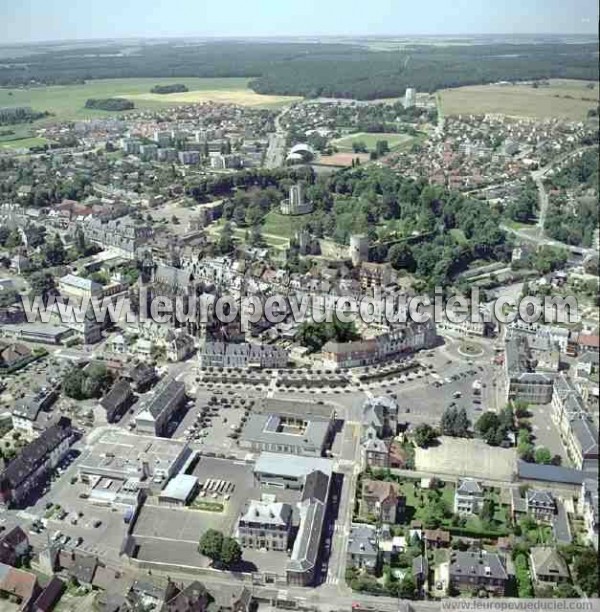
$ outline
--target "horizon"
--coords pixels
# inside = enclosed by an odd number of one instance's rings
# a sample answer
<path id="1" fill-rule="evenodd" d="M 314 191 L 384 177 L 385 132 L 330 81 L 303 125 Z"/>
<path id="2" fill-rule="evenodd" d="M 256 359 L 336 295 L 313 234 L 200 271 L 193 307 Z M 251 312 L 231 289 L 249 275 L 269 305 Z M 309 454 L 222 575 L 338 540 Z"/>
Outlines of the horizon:
<path id="1" fill-rule="evenodd" d="M 367 11 L 362 11 L 362 5 L 349 5 L 341 0 L 318 1 L 309 0 L 301 5 L 278 5 L 266 0 L 259 0 L 250 6 L 238 0 L 233 0 L 226 11 L 189 0 L 175 0 L 167 5 L 149 7 L 140 0 L 121 3 L 116 0 L 73 6 L 66 0 L 53 0 L 43 3 L 38 0 L 26 0 L 21 4 L 12 3 L 0 8 L 0 22 L 7 25 L 2 32 L 3 46 L 28 44 L 135 39 L 176 39 L 323 38 L 448 37 L 479 36 L 594 36 L 597 40 L 598 4 L 589 0 L 575 0 L 567 5 L 559 0 L 550 0 L 541 9 L 536 0 L 508 0 L 501 6 L 490 5 L 482 0 L 458 0 L 449 11 L 443 0 L 427 0 L 417 6 L 388 0 L 373 0 Z M 398 34 L 389 34 L 390 29 L 404 31 Z"/>
<path id="2" fill-rule="evenodd" d="M 113 37 L 81 38 L 60 38 L 41 40 L 23 40 L 4 43 L 0 43 L 0 48 L 6 48 L 20 46 L 29 46 L 77 43 L 102 43 L 148 41 L 167 42 L 182 40 L 197 42 L 236 41 L 304 41 L 317 39 L 324 40 L 345 40 L 349 43 L 370 40 L 395 41 L 420 39 L 425 38 L 446 40 L 447 39 L 471 39 L 497 37 L 502 38 L 514 37 L 519 38 L 557 38 L 564 37 L 585 39 L 589 42 L 600 41 L 599 33 L 555 32 L 521 32 L 517 33 L 500 32 L 461 33 L 457 32 L 438 34 L 424 33 L 354 34 L 350 35 L 328 34 L 267 35 L 229 35 L 225 34 L 203 35 L 137 35 Z"/>

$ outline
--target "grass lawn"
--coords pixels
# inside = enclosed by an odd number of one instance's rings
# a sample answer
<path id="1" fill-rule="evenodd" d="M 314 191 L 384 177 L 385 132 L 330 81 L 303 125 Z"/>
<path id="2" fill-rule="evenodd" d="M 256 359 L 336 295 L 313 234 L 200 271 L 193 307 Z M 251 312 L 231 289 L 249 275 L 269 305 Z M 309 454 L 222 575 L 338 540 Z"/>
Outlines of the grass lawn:
<path id="1" fill-rule="evenodd" d="M 336 146 L 341 151 L 352 151 L 352 143 L 359 141 L 364 142 L 369 151 L 374 151 L 376 147 L 376 142 L 386 140 L 390 149 L 393 150 L 414 140 L 414 137 L 407 134 L 397 133 L 373 133 L 357 132 L 332 141 L 332 145 Z"/>
<path id="2" fill-rule="evenodd" d="M 461 229 L 458 229 L 454 228 L 456 229 L 451 229 L 449 232 L 450 234 L 459 245 L 464 245 L 468 242 L 466 237 L 464 233 Z"/>
<path id="3" fill-rule="evenodd" d="M 419 481 L 403 481 L 402 488 L 403 493 L 406 497 L 407 514 L 409 517 L 411 513 L 410 508 L 414 508 L 414 515 L 410 517 L 413 520 L 421 520 L 427 507 L 428 501 L 429 490 L 414 487 L 413 482 Z M 454 504 L 454 486 L 448 482 L 441 490 L 442 494 L 442 498 L 446 503 L 449 510 L 452 511 Z M 421 506 L 420 496 L 421 492 L 423 497 L 423 505 Z"/>
<path id="4" fill-rule="evenodd" d="M 507 227 L 514 230 L 529 230 L 536 231 L 537 227 L 534 222 L 528 223 L 519 222 L 511 219 L 503 219 L 503 224 Z"/>
<path id="5" fill-rule="evenodd" d="M 521 84 L 511 85 L 482 85 L 462 87 L 440 91 L 441 103 L 444 115 L 475 114 L 495 113 L 518 117 L 551 117 L 578 120 L 585 119 L 588 110 L 597 107 L 599 90 L 597 81 L 592 89 L 587 87 L 588 81 L 552 79 L 549 86 L 534 88 L 530 85 Z"/>
<path id="6" fill-rule="evenodd" d="M 24 137 L 19 137 L 10 139 L 6 139 L 0 140 L 0 148 L 13 148 L 17 149 L 22 148 L 28 148 L 36 146 L 41 146 L 50 142 L 50 141 L 45 138 L 39 137 L 22 136 Z"/>
<path id="7" fill-rule="evenodd" d="M 308 222 L 312 217 L 311 213 L 304 215 L 295 216 L 283 215 L 276 211 L 272 210 L 265 216 L 263 224 L 263 233 L 279 237 L 286 240 L 294 236 L 296 232 Z"/>
<path id="8" fill-rule="evenodd" d="M 263 95 L 257 94 L 247 87 L 249 78 L 175 78 L 135 78 L 91 80 L 83 84 L 24 88 L 0 88 L 0 107 L 28 106 L 37 111 L 49 111 L 52 116 L 34 123 L 5 127 L 26 138 L 33 136 L 36 128 L 55 122 L 111 116 L 122 114 L 85 108 L 85 103 L 88 98 L 122 97 L 130 99 L 135 103 L 135 110 L 149 109 L 208 101 L 237 104 L 258 107 L 277 107 L 298 99 L 293 97 Z M 181 83 L 188 87 L 188 92 L 168 94 L 150 94 L 152 86 Z M 31 144 L 22 145 L 11 136 L 0 138 L 0 143 L 12 142 L 8 146 L 31 146 Z"/>
<path id="9" fill-rule="evenodd" d="M 262 231 L 263 240 L 266 246 L 272 248 L 281 250 L 289 247 L 289 239 L 278 232 L 272 232 L 272 233 L 263 226 Z M 244 242 L 246 237 L 246 232 L 251 229 L 232 226 L 233 240 L 240 242 Z M 219 235 L 225 222 L 222 219 L 217 222 L 210 225 L 207 229 L 208 233 L 214 236 Z"/>
<path id="10" fill-rule="evenodd" d="M 219 513 L 224 511 L 224 504 L 218 502 L 214 502 L 206 501 L 197 498 L 190 504 L 190 508 L 192 509 L 210 512 L 219 512 Z"/>

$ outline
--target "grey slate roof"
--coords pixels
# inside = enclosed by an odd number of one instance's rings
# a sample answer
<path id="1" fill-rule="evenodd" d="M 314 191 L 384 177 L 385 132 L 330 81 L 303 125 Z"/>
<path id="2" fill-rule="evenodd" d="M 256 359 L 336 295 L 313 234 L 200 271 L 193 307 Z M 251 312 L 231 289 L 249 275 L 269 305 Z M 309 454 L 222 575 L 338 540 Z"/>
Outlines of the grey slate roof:
<path id="1" fill-rule="evenodd" d="M 531 549 L 530 554 L 531 564 L 535 571 L 536 575 L 551 576 L 558 578 L 569 578 L 569 573 L 568 568 L 564 560 L 553 547 L 535 547 Z"/>
<path id="2" fill-rule="evenodd" d="M 450 577 L 459 578 L 465 576 L 475 576 L 506 580 L 508 577 L 506 569 L 500 556 L 494 553 L 457 551 L 451 553 L 449 569 Z"/>
<path id="3" fill-rule="evenodd" d="M 348 541 L 347 552 L 354 555 L 377 556 L 378 552 L 377 535 L 376 529 L 372 526 L 367 524 L 353 524 L 351 527 Z"/>
<path id="4" fill-rule="evenodd" d="M 305 571 L 310 569 L 315 566 L 319 552 L 322 528 L 326 509 L 326 505 L 319 501 L 314 499 L 304 501 L 299 503 L 300 517 L 300 524 L 290 559 L 287 566 L 289 571 Z"/>
<path id="5" fill-rule="evenodd" d="M 470 479 L 463 479 L 459 481 L 457 489 L 457 493 L 470 495 L 477 494 L 483 494 L 483 490 L 480 484 L 476 480 Z"/>
<path id="6" fill-rule="evenodd" d="M 314 499 L 324 503 L 327 501 L 329 485 L 329 477 L 318 469 L 308 474 L 305 480 L 301 499 L 302 501 Z"/>
<path id="7" fill-rule="evenodd" d="M 556 505 L 555 501 L 553 497 L 550 492 L 541 490 L 531 490 L 531 489 L 526 492 L 526 499 L 528 507 L 533 506 L 540 508 L 554 509 Z"/>
<path id="8" fill-rule="evenodd" d="M 291 519 L 292 512 L 292 508 L 289 503 L 275 502 L 269 503 L 250 499 L 244 512 L 240 517 L 240 521 L 252 523 L 259 523 L 272 526 L 284 526 L 288 525 Z"/>
<path id="9" fill-rule="evenodd" d="M 8 484 L 12 489 L 16 488 L 32 473 L 38 469 L 45 461 L 48 454 L 56 448 L 67 438 L 71 436 L 72 432 L 70 419 L 62 416 L 58 421 L 42 432 L 42 434 L 24 447 L 19 455 L 12 461 L 8 465 L 0 475 L 0 485 Z"/>
<path id="10" fill-rule="evenodd" d="M 155 419 L 170 405 L 185 386 L 183 382 L 178 381 L 174 379 L 166 379 L 162 384 L 155 392 L 151 398 L 147 402 L 144 406 L 144 410 L 147 410 Z"/>
<path id="11" fill-rule="evenodd" d="M 581 484 L 585 476 L 582 471 L 559 466 L 537 464 L 518 461 L 517 463 L 518 477 L 524 479 L 535 480 L 568 484 Z"/>

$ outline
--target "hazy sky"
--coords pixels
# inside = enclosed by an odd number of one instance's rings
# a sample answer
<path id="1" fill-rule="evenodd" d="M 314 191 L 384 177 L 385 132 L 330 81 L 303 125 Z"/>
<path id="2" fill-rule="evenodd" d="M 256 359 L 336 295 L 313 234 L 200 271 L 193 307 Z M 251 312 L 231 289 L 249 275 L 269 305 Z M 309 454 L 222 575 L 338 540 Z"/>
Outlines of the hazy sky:
<path id="1" fill-rule="evenodd" d="M 273 36 L 324 35 L 457 34 L 494 33 L 573 33 L 596 34 L 598 21 L 598 0 L 247 0 L 0 0 L 0 44 L 9 42 L 130 37 L 188 36 Z"/>

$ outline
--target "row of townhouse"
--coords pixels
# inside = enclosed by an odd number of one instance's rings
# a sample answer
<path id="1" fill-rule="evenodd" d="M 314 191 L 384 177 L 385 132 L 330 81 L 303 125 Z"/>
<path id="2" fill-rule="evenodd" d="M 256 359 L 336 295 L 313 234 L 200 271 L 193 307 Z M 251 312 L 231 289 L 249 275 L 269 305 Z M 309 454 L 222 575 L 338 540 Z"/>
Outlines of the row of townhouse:
<path id="1" fill-rule="evenodd" d="M 598 464 L 598 432 L 590 414 L 586 409 L 581 395 L 571 380 L 567 378 L 564 374 L 560 374 L 555 380 L 554 391 L 552 398 L 552 419 L 558 430 L 566 450 L 577 469 L 585 470 L 597 468 Z"/>
<path id="2" fill-rule="evenodd" d="M 423 349 L 431 348 L 437 339 L 435 324 L 432 319 L 422 323 L 409 322 L 396 329 L 382 334 L 374 338 L 349 342 L 337 342 L 329 341 L 322 348 L 323 361 L 325 366 L 334 369 L 341 369 L 372 365 Z"/>
<path id="3" fill-rule="evenodd" d="M 41 435 L 22 448 L 21 453 L 6 466 L 0 474 L 0 505 L 7 507 L 13 505 L 19 505 L 38 490 L 52 470 L 56 468 L 68 451 L 73 438 L 73 432 L 70 419 L 62 416 L 58 421 L 51 425 L 41 433 Z"/>

